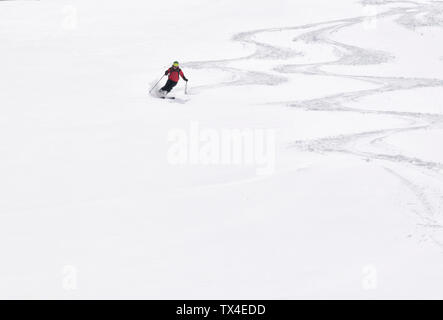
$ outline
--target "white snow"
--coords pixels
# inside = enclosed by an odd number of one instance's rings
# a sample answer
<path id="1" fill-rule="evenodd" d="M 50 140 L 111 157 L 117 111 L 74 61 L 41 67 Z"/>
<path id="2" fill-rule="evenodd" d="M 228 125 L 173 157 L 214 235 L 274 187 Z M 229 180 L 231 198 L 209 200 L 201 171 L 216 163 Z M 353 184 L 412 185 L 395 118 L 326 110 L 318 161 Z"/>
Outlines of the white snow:
<path id="1" fill-rule="evenodd" d="M 0 298 L 135 298 L 170 299 L 443 298 L 443 117 L 442 2 L 376 1 L 279 0 L 271 1 L 198 0 L 155 2 L 140 0 L 45 0 L 37 1 L 0 1 Z M 182 79 L 172 93 L 176 100 L 161 100 L 147 93 L 173 61 L 178 59 L 189 82 L 189 95 L 185 95 Z M 220 159 L 236 146 L 216 144 L 237 131 L 252 137 L 239 149 L 252 157 L 224 163 Z M 173 145 L 185 146 L 186 160 L 175 166 L 170 158 Z M 182 145 L 171 139 L 181 133 Z"/>

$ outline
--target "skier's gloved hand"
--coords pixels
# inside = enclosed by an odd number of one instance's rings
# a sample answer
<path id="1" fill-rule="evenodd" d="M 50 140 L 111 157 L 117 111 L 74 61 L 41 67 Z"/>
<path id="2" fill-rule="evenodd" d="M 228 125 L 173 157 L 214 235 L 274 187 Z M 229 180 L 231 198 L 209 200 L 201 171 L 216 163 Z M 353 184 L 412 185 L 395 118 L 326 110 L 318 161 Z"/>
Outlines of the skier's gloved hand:
<path id="1" fill-rule="evenodd" d="M 186 78 L 184 78 L 184 81 L 188 82 L 188 79 Z"/>
<path id="2" fill-rule="evenodd" d="M 168 71 L 165 71 L 165 76 L 168 75 Z"/>

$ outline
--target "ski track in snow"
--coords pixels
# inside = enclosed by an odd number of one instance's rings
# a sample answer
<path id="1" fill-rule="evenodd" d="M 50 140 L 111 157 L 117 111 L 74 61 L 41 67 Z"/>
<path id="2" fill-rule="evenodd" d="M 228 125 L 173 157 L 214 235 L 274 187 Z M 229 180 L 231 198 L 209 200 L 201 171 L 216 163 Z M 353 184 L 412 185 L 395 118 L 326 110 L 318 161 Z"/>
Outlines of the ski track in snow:
<path id="1" fill-rule="evenodd" d="M 316 75 L 363 81 L 377 86 L 376 88 L 339 93 L 310 100 L 296 101 L 277 101 L 273 104 L 297 108 L 308 111 L 348 112 L 393 117 L 410 121 L 408 126 L 340 135 L 318 139 L 293 141 L 289 147 L 302 151 L 324 154 L 333 153 L 347 154 L 372 163 L 377 163 L 406 187 L 415 197 L 416 208 L 412 209 L 418 218 L 418 231 L 426 241 L 431 241 L 443 249 L 443 218 L 441 214 L 443 206 L 443 198 L 440 190 L 443 190 L 443 163 L 429 161 L 405 155 L 391 148 L 384 140 L 398 133 L 432 129 L 443 126 L 443 115 L 436 113 L 406 112 L 387 110 L 377 110 L 347 107 L 346 103 L 357 101 L 362 98 L 387 92 L 435 87 L 443 87 L 443 79 L 423 78 L 391 77 L 340 74 L 322 70 L 323 66 L 344 65 L 372 65 L 390 62 L 393 58 L 389 53 L 353 46 L 330 39 L 330 35 L 342 29 L 363 23 L 368 17 L 364 16 L 284 28 L 263 29 L 240 33 L 234 36 L 232 40 L 256 47 L 255 52 L 247 56 L 224 60 L 188 62 L 183 66 L 196 69 L 215 69 L 232 74 L 232 80 L 213 85 L 195 87 L 199 90 L 223 86 L 256 85 L 265 85 L 276 86 L 288 81 L 284 74 L 293 74 Z M 395 22 L 406 28 L 413 29 L 426 26 L 443 26 L 443 2 L 421 3 L 410 1 L 366 0 L 360 2 L 365 5 L 391 5 L 402 4 L 407 6 L 392 8 L 374 16 L 378 19 L 395 18 Z M 279 64 L 282 60 L 303 55 L 303 53 L 287 48 L 281 48 L 254 40 L 256 34 L 282 31 L 304 31 L 292 40 L 326 45 L 341 53 L 336 60 L 309 64 Z M 250 59 L 278 60 L 272 73 L 246 70 L 229 66 L 231 63 Z M 412 174 L 424 178 L 419 180 L 407 177 Z M 364 151 L 368 147 L 379 152 Z"/>

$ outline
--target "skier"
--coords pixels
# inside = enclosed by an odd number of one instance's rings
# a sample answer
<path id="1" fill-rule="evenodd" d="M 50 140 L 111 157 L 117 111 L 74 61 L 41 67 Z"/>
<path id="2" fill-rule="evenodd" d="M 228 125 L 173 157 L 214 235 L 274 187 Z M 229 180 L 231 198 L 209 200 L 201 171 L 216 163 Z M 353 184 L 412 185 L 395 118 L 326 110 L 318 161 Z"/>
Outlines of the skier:
<path id="1" fill-rule="evenodd" d="M 188 80 L 184 75 L 182 70 L 179 68 L 179 64 L 176 60 L 169 69 L 165 71 L 165 75 L 169 75 L 168 79 L 166 83 L 159 91 L 161 93 L 166 95 L 167 94 L 177 85 L 180 75 L 183 79 L 183 80 L 187 82 Z"/>

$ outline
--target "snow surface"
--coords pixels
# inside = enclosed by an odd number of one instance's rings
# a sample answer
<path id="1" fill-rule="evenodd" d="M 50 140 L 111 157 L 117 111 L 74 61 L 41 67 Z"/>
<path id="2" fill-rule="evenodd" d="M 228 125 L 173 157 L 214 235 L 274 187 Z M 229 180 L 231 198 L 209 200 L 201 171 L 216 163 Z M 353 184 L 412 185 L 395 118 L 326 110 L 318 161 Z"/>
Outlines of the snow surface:
<path id="1" fill-rule="evenodd" d="M 443 2 L 433 1 L 276 0 L 272 1 L 198 0 L 155 2 L 143 0 L 0 1 L 0 298 L 292 299 L 297 298 L 443 298 L 443 30 Z M 173 133 L 189 134 L 195 126 L 216 137 L 229 129 L 262 133 L 275 144 L 266 174 L 259 170 L 262 163 L 201 164 L 190 161 L 176 165 L 170 159 Z M 186 96 L 182 80 L 173 92 L 177 100 L 160 100 L 148 92 L 173 60 L 179 60 L 190 84 Z"/>

